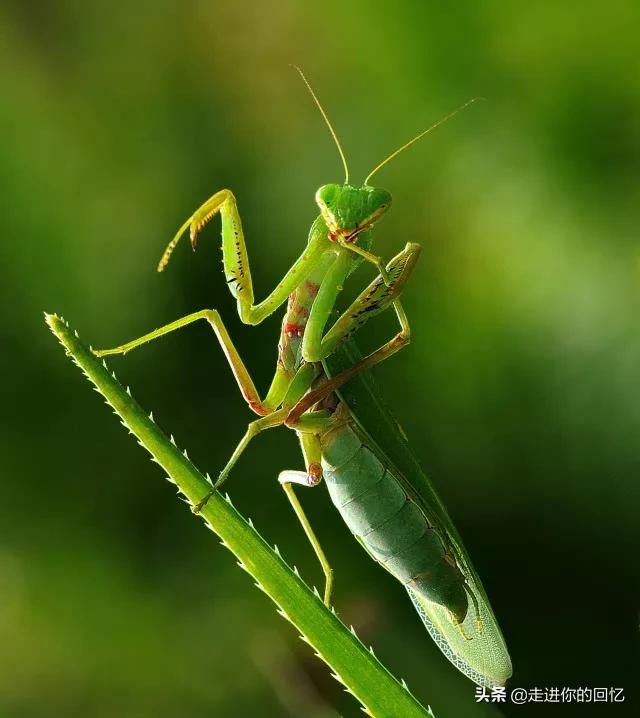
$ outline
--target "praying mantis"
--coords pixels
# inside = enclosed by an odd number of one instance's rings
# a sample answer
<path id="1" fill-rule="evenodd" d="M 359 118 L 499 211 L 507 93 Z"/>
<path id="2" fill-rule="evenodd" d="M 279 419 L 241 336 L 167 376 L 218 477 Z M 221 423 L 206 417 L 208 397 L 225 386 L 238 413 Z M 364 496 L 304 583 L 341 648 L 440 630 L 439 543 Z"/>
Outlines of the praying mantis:
<path id="1" fill-rule="evenodd" d="M 410 451 L 398 427 L 383 410 L 367 370 L 394 355 L 410 342 L 411 330 L 400 296 L 418 260 L 421 246 L 410 242 L 387 264 L 372 251 L 372 230 L 392 205 L 391 193 L 368 184 L 374 175 L 401 152 L 477 99 L 471 100 L 413 138 L 379 163 L 359 186 L 350 184 L 346 156 L 326 113 L 301 70 L 296 68 L 322 115 L 336 145 L 345 171 L 345 182 L 322 185 L 314 196 L 320 212 L 312 224 L 305 249 L 265 300 L 255 302 L 247 247 L 235 196 L 228 188 L 218 191 L 184 222 L 165 250 L 157 270 L 164 270 L 177 244 L 188 229 L 194 248 L 200 232 L 217 213 L 221 215 L 224 276 L 243 323 L 256 326 L 286 303 L 274 376 L 266 395 L 261 397 L 217 310 L 203 309 L 112 349 L 95 350 L 97 356 L 121 354 L 202 319 L 212 327 L 246 403 L 259 418 L 253 420 L 211 489 L 192 510 L 199 512 L 211 496 L 224 483 L 249 443 L 264 430 L 285 426 L 297 432 L 306 470 L 283 470 L 278 478 L 322 567 L 325 576 L 324 603 L 330 606 L 334 572 L 293 487 L 315 487 L 324 479 L 333 502 L 353 534 L 370 556 L 404 585 L 430 634 L 451 662 L 476 683 L 487 686 L 503 685 L 511 674 L 511 663 L 503 638 L 483 588 L 447 512 Z M 392 338 L 362 358 L 351 338 L 364 324 L 386 310 L 394 311 L 400 328 Z M 348 277 L 363 262 L 374 266 L 377 276 L 327 329 L 339 295 Z M 372 436 L 363 419 L 375 411 L 384 429 Z"/>

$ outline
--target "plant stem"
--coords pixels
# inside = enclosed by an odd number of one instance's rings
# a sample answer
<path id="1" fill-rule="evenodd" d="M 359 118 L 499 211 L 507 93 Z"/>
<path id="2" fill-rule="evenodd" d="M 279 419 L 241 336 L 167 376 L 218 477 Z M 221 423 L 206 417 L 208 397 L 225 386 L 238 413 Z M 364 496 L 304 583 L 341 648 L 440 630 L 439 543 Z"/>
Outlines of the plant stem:
<path id="1" fill-rule="evenodd" d="M 301 636 L 330 668 L 335 676 L 360 702 L 368 714 L 377 718 L 423 718 L 432 714 L 420 704 L 402 684 L 396 680 L 378 660 L 320 599 L 266 542 L 220 493 L 215 492 L 199 513 L 225 546 L 237 557 L 240 566 L 254 578 L 256 585 L 274 601 L 280 614 L 295 626 Z M 79 339 L 66 322 L 55 315 L 45 315 L 48 325 L 69 354 L 121 419 L 124 426 L 133 433 L 193 506 L 203 499 L 211 490 L 211 485 L 191 462 L 159 428 L 108 370 Z"/>

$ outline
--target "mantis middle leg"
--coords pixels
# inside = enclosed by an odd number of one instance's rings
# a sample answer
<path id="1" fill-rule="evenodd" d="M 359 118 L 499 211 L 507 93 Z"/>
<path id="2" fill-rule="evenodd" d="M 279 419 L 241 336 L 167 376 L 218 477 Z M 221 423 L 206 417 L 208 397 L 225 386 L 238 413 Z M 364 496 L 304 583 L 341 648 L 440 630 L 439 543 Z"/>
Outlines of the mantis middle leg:
<path id="1" fill-rule="evenodd" d="M 234 376 L 244 398 L 251 409 L 260 416 L 266 416 L 280 405 L 290 385 L 291 377 L 281 366 L 277 367 L 272 383 L 264 400 L 261 399 L 253 381 L 217 310 L 211 309 L 206 309 L 191 314 L 117 347 L 108 349 L 94 350 L 95 355 L 101 357 L 117 354 L 125 354 L 133 349 L 201 319 L 206 320 L 212 328 L 228 361 Z"/>

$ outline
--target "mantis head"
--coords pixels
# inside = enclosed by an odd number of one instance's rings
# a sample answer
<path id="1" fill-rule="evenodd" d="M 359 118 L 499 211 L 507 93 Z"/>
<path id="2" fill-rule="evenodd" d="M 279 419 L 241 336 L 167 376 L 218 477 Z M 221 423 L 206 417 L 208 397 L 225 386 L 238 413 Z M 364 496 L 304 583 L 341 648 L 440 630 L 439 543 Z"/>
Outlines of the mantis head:
<path id="1" fill-rule="evenodd" d="M 326 184 L 319 188 L 315 198 L 332 239 L 342 238 L 349 241 L 354 241 L 360 233 L 369 230 L 390 207 L 392 200 L 391 194 L 385 190 L 373 188 L 369 186 L 355 187 L 348 184 Z"/>
<path id="2" fill-rule="evenodd" d="M 387 191 L 370 187 L 369 181 L 381 168 L 420 139 L 480 98 L 473 98 L 429 127 L 395 150 L 373 168 L 366 177 L 362 186 L 358 187 L 349 184 L 349 169 L 344 152 L 334 129 L 325 111 L 301 69 L 294 65 L 316 104 L 326 124 L 335 143 L 345 171 L 345 184 L 325 184 L 316 191 L 316 202 L 328 227 L 330 239 L 335 240 L 341 239 L 354 242 L 359 234 L 371 228 L 391 205 L 391 196 Z"/>

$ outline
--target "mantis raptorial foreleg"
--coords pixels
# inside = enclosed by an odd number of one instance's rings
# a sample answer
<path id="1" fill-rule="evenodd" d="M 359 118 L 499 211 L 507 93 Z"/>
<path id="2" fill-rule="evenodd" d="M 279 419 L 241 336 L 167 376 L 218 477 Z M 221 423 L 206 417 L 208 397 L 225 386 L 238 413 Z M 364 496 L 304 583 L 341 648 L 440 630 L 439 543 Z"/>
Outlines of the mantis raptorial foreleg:
<path id="1" fill-rule="evenodd" d="M 387 270 L 381 257 L 375 255 L 368 251 L 363 249 L 353 242 L 342 239 L 337 241 L 344 248 L 356 254 L 369 263 L 374 265 L 378 270 L 381 277 L 386 285 L 390 285 L 390 279 L 387 273 Z"/>
<path id="2" fill-rule="evenodd" d="M 191 242 L 194 247 L 198 234 L 216 213 L 220 212 L 222 225 L 222 244 L 224 272 L 229 289 L 237 301 L 238 312 L 243 323 L 254 325 L 258 324 L 275 311 L 304 280 L 313 269 L 326 249 L 325 243 L 311 240 L 302 254 L 295 262 L 272 292 L 259 304 L 254 304 L 254 294 L 246 244 L 235 197 L 230 189 L 223 189 L 213 195 L 185 221 L 169 244 L 158 266 L 159 272 L 165 268 L 176 245 L 185 232 L 189 228 Z"/>
<path id="3" fill-rule="evenodd" d="M 360 294 L 335 322 L 323 338 L 321 344 L 321 352 L 325 357 L 330 355 L 344 339 L 352 335 L 360 329 L 365 323 L 378 314 L 384 311 L 393 303 L 395 307 L 401 307 L 398 297 L 406 284 L 418 260 L 421 249 L 420 245 L 413 243 L 408 243 L 403 250 L 390 260 L 386 268 L 388 283 L 384 283 L 381 276 L 375 278 Z M 399 322 L 403 325 L 403 320 L 399 318 Z"/>
<path id="4" fill-rule="evenodd" d="M 359 329 L 372 317 L 383 311 L 392 304 L 400 325 L 400 330 L 392 339 L 345 371 L 326 381 L 318 387 L 308 392 L 292 409 L 287 418 L 286 425 L 295 428 L 303 414 L 309 411 L 313 405 L 337 389 L 359 373 L 372 367 L 391 356 L 410 342 L 410 325 L 398 296 L 414 267 L 420 252 L 420 246 L 416 244 L 408 244 L 402 252 L 392 259 L 387 268 L 390 284 L 386 285 L 381 277 L 376 278 L 338 319 L 320 342 L 321 358 L 329 356 L 343 340 Z M 307 329 L 308 334 L 313 320 L 313 311 Z"/>
<path id="5" fill-rule="evenodd" d="M 235 198 L 231 190 L 225 189 L 216 193 L 188 218 L 168 245 L 158 266 L 159 272 L 165 268 L 177 243 L 186 230 L 190 230 L 191 243 L 195 245 L 198 233 L 216 213 L 220 211 L 222 222 L 222 246 L 224 271 L 230 291 L 237 301 L 238 310 L 243 323 L 258 324 L 277 309 L 317 266 L 326 250 L 326 243 L 321 233 L 310 240 L 305 250 L 266 299 L 254 306 L 254 296 L 248 257 L 244 236 Z M 118 347 L 94 352 L 99 356 L 114 354 L 123 354 L 139 346 L 200 319 L 206 319 L 212 327 L 228 360 L 241 391 L 250 408 L 258 414 L 264 416 L 275 410 L 281 403 L 289 387 L 291 376 L 281 365 L 277 366 L 272 382 L 265 399 L 261 400 L 253 382 L 219 315 L 216 310 L 201 310 L 164 326 Z"/>
<path id="6" fill-rule="evenodd" d="M 402 329 L 408 333 L 409 329 L 407 320 L 398 297 L 415 266 L 421 250 L 420 245 L 408 243 L 405 248 L 388 263 L 386 270 L 388 280 L 386 284 L 381 276 L 376 277 L 335 322 L 329 331 L 321 338 L 321 334 L 328 317 L 328 312 L 321 307 L 321 299 L 325 299 L 325 303 L 333 308 L 339 288 L 333 294 L 332 287 L 328 284 L 326 299 L 319 294 L 308 321 L 303 344 L 303 352 L 308 360 L 319 361 L 331 355 L 343 340 L 357 331 L 370 319 L 388 308 L 391 303 L 394 307 Z"/>
<path id="7" fill-rule="evenodd" d="M 410 340 L 410 326 L 404 312 L 397 299 L 393 304 L 401 326 L 401 330 L 394 337 L 379 348 L 336 376 L 323 382 L 320 386 L 310 391 L 292 408 L 287 417 L 285 423 L 290 428 L 297 428 L 300 418 L 317 403 L 338 389 L 358 374 L 373 367 L 391 356 L 408 344 Z"/>

